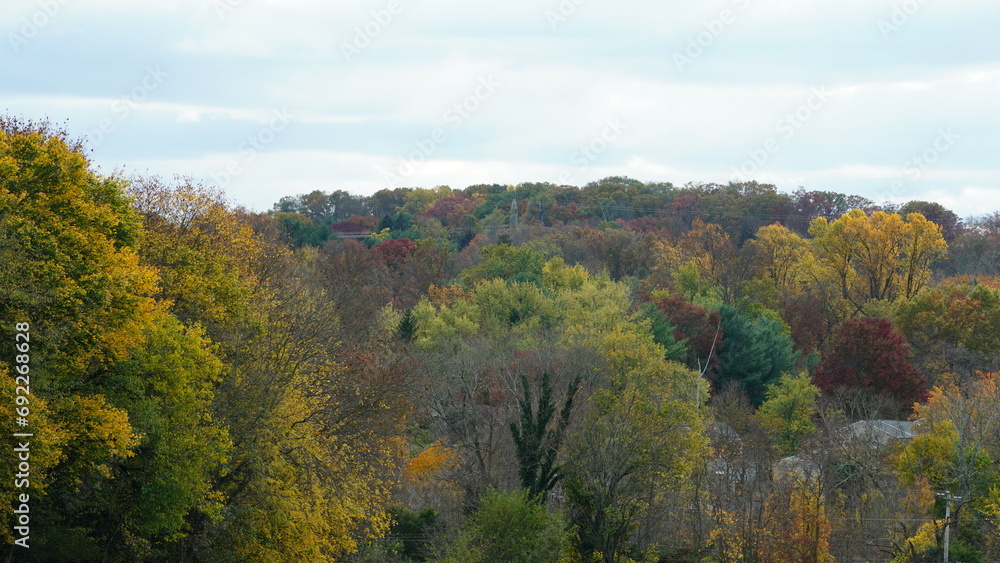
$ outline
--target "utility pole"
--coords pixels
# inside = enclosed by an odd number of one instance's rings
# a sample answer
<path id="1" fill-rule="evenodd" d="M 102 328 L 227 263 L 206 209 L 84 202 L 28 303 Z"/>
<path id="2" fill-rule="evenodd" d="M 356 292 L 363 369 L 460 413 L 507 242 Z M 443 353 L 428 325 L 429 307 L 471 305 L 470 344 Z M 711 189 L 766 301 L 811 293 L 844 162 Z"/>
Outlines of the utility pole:
<path id="1" fill-rule="evenodd" d="M 943 563 L 949 563 L 950 534 L 952 502 L 962 502 L 962 497 L 951 495 L 950 491 L 946 491 L 943 493 L 937 493 L 937 496 L 944 499 L 946 503 L 945 528 L 943 542 Z"/>

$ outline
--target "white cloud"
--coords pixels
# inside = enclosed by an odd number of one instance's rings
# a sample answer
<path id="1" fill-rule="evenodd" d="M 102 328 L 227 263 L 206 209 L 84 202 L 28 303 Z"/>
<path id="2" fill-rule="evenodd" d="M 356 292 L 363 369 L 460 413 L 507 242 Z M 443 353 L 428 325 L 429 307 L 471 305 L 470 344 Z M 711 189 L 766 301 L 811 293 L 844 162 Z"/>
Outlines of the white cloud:
<path id="1" fill-rule="evenodd" d="M 999 9 L 985 0 L 925 3 L 891 42 L 880 37 L 876 22 L 892 14 L 894 0 L 822 3 L 787 0 L 719 0 L 707 3 L 674 3 L 639 0 L 583 2 L 553 31 L 545 12 L 559 9 L 560 0 L 481 3 L 399 0 L 404 9 L 381 23 L 390 0 L 348 3 L 311 0 L 178 0 L 150 3 L 121 0 L 95 0 L 86 4 L 69 3 L 54 25 L 61 32 L 43 33 L 11 61 L 16 67 L 0 87 L 0 106 L 34 117 L 67 118 L 83 132 L 108 115 L 118 95 L 127 95 L 147 64 L 163 64 L 171 76 L 95 154 L 107 165 L 209 176 L 225 166 L 244 137 L 282 107 L 294 115 L 295 125 L 230 183 L 233 195 L 265 208 L 282 195 L 315 189 L 353 189 L 367 194 L 385 185 L 373 166 L 393 169 L 417 142 L 443 126 L 449 140 L 407 180 L 419 185 L 555 180 L 568 166 L 580 185 L 604 174 L 623 174 L 647 180 L 723 182 L 772 137 L 781 144 L 753 177 L 791 190 L 798 186 L 876 195 L 892 181 L 907 180 L 906 193 L 936 193 L 957 203 L 992 193 L 1000 175 L 994 163 L 1000 144 L 1000 116 L 994 104 L 1000 89 L 1000 51 L 980 33 Z M 671 57 L 726 8 L 737 16 L 684 72 L 678 72 Z M 903 172 L 905 162 L 932 144 L 939 129 L 951 127 L 962 138 L 915 182 Z M 573 153 L 599 135 L 610 117 L 626 125 L 623 134 L 583 171 L 569 163 Z M 473 94 L 480 78 L 492 76 L 501 85 L 456 129 L 444 113 Z M 779 131 L 780 120 L 809 102 L 810 88 L 824 86 L 834 95 L 788 138 Z M 341 50 L 365 26 L 380 30 L 349 63 Z M 38 4 L 16 0 L 0 19 L 11 30 Z M 158 137 L 183 146 L 157 146 Z"/>

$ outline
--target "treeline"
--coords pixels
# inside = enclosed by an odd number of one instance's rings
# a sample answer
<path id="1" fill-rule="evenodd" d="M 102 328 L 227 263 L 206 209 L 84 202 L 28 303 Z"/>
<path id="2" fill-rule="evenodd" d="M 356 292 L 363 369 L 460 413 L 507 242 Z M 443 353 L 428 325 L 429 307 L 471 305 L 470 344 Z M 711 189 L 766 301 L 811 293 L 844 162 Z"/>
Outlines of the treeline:
<path id="1" fill-rule="evenodd" d="M 5 418 L 14 419 L 14 323 L 31 324 L 32 549 L 11 547 L 15 561 L 649 561 L 940 561 L 947 523 L 952 561 L 1000 560 L 1000 300 L 998 215 L 963 221 L 938 204 L 918 201 L 891 208 L 830 191 L 783 194 L 761 183 L 677 187 L 612 177 L 580 188 L 547 184 L 384 190 L 369 197 L 319 192 L 281 199 L 270 213 L 252 213 L 229 204 L 221 194 L 187 179 L 105 177 L 92 171 L 80 145 L 50 125 L 5 119 L 0 128 L 0 252 Z M 14 462 L 4 464 L 4 494 L 14 500 Z"/>
<path id="2" fill-rule="evenodd" d="M 320 245 L 341 233 L 379 232 L 390 227 L 396 236 L 442 238 L 441 226 L 448 230 L 447 238 L 461 250 L 476 233 L 491 232 L 520 223 L 559 228 L 574 225 L 598 226 L 612 222 L 633 231 L 646 232 L 662 231 L 676 237 L 688 231 L 696 220 L 720 226 L 738 245 L 752 237 L 760 227 L 779 223 L 798 235 L 807 236 L 810 223 L 818 217 L 834 220 L 853 209 L 901 214 L 918 213 L 938 225 L 951 248 L 948 258 L 935 266 L 944 275 L 996 275 L 998 259 L 997 242 L 1000 237 L 1000 212 L 963 220 L 946 207 L 934 202 L 912 201 L 902 205 L 874 202 L 864 197 L 829 191 L 806 191 L 803 187 L 790 194 L 778 192 L 775 186 L 753 182 L 727 184 L 689 184 L 678 188 L 669 183 L 647 183 L 624 177 L 611 177 L 579 187 L 540 183 L 477 185 L 455 191 L 448 187 L 383 189 L 368 197 L 337 190 L 331 193 L 319 191 L 281 198 L 271 212 L 280 220 L 293 245 Z"/>

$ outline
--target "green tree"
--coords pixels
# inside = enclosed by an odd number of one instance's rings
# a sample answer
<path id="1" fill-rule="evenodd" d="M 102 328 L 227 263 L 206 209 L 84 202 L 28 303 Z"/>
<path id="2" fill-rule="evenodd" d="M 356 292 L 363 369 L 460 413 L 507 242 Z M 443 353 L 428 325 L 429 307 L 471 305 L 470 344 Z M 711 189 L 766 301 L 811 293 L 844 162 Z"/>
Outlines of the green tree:
<path id="1" fill-rule="evenodd" d="M 532 497 L 544 501 L 544 495 L 553 488 L 560 478 L 559 467 L 555 464 L 572 413 L 573 401 L 581 381 L 580 376 L 574 377 L 567 390 L 563 405 L 556 418 L 556 406 L 553 399 L 549 372 L 543 372 L 540 383 L 540 394 L 536 406 L 532 400 L 531 386 L 523 373 L 520 378 L 524 396 L 518 400 L 521 411 L 519 422 L 510 424 L 511 431 L 515 444 L 522 487 L 528 491 Z M 555 416 L 555 428 L 549 426 Z"/>
<path id="2" fill-rule="evenodd" d="M 743 388 L 754 405 L 759 405 L 764 401 L 766 388 L 792 367 L 797 358 L 793 343 L 784 326 L 768 316 L 759 316 L 755 321 L 741 314 L 731 307 L 723 306 L 720 310 L 725 344 L 718 353 L 720 365 L 717 379 L 714 383 L 716 389 L 722 389 L 730 380 Z"/>
<path id="3" fill-rule="evenodd" d="M 541 283 L 542 272 L 545 261 L 543 256 L 526 248 L 513 246 L 508 244 L 496 244 L 483 249 L 481 263 L 463 272 L 460 277 L 467 287 L 473 287 L 478 281 L 498 279 L 514 281 L 524 281 Z"/>
<path id="4" fill-rule="evenodd" d="M 199 533 L 206 522 L 219 518 L 223 499 L 212 487 L 212 480 L 228 457 L 231 447 L 227 431 L 210 413 L 215 386 L 224 366 L 213 354 L 200 329 L 183 327 L 173 316 L 162 315 L 147 333 L 144 345 L 128 360 L 111 369 L 107 393 L 113 404 L 128 410 L 130 422 L 141 437 L 133 455 L 113 467 L 110 481 L 95 492 L 103 498 L 102 527 L 98 529 L 106 551 L 115 559 L 130 561 L 169 558 L 180 552 L 179 541 L 192 533 Z"/>
<path id="5" fill-rule="evenodd" d="M 482 498 L 480 507 L 472 514 L 443 558 L 438 560 L 442 563 L 484 563 L 500 561 L 507 563 L 555 563 L 561 560 L 569 547 L 570 534 L 562 517 L 548 512 L 543 505 L 536 503 L 527 491 L 512 493 L 492 491 Z"/>
<path id="6" fill-rule="evenodd" d="M 602 344 L 610 369 L 610 380 L 592 393 L 587 402 L 587 415 L 578 431 L 572 434 L 567 455 L 565 487 L 571 503 L 574 524 L 578 525 L 583 555 L 600 553 L 606 563 L 620 562 L 633 535 L 650 512 L 658 512 L 667 500 L 666 493 L 684 481 L 704 454 L 707 444 L 703 433 L 698 398 L 701 381 L 696 373 L 679 364 L 665 361 L 663 348 L 654 344 L 651 334 L 619 329 L 602 336 Z"/>
<path id="7" fill-rule="evenodd" d="M 126 407 L 110 400 L 117 380 L 108 370 L 141 346 L 160 309 L 153 298 L 157 281 L 156 272 L 140 263 L 136 248 L 142 240 L 141 220 L 129 205 L 121 178 L 104 177 L 91 170 L 82 145 L 47 124 L 0 117 L 0 317 L 4 342 L 14 342 L 15 323 L 29 323 L 31 368 L 22 385 L 30 388 L 31 430 L 38 445 L 39 474 L 30 477 L 33 491 L 33 513 L 52 515 L 48 526 L 31 529 L 32 557 L 41 560 L 71 561 L 97 557 L 106 524 L 99 515 L 126 508 L 126 503 L 108 504 L 105 492 L 113 486 L 114 469 L 133 456 L 141 438 Z"/>
<path id="8" fill-rule="evenodd" d="M 769 386 L 766 391 L 766 398 L 755 415 L 761 423 L 771 434 L 779 453 L 786 456 L 794 454 L 816 430 L 814 419 L 817 414 L 816 401 L 821 393 L 820 389 L 812 384 L 811 376 L 805 371 L 798 375 L 782 374 L 779 380 Z"/>

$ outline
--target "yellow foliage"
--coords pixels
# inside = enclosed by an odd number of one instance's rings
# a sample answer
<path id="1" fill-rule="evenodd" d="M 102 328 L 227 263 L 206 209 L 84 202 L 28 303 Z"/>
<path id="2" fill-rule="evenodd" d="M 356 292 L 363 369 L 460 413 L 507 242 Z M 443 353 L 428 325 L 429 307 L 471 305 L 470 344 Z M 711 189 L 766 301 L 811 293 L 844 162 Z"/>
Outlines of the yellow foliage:
<path id="1" fill-rule="evenodd" d="M 47 335 L 47 363 L 53 375 L 70 379 L 86 370 L 105 367 L 127 357 L 128 351 L 141 342 L 142 328 L 148 326 L 156 308 L 151 298 L 157 288 L 155 271 L 140 264 L 135 252 L 141 233 L 139 217 L 129 209 L 121 180 L 91 173 L 88 160 L 79 147 L 73 147 L 57 136 L 46 137 L 42 132 L 20 133 L 0 129 L 0 223 L 0 292 L 7 298 L 6 314 L 32 324 L 32 331 Z"/>
<path id="2" fill-rule="evenodd" d="M 441 440 L 437 440 L 425 448 L 415 456 L 409 460 L 403 470 L 403 482 L 412 485 L 429 482 L 440 477 L 441 473 L 457 466 L 459 460 L 457 454 Z"/>
<path id="3" fill-rule="evenodd" d="M 907 539 L 905 543 L 905 551 L 892 560 L 895 563 L 908 563 L 913 560 L 912 556 L 916 554 L 923 554 L 933 550 L 937 547 L 941 526 L 939 522 L 935 521 L 931 521 L 920 525 L 915 535 Z"/>
<path id="4" fill-rule="evenodd" d="M 264 257 L 263 245 L 249 224 L 232 211 L 221 194 L 182 177 L 175 186 L 166 185 L 155 178 L 133 180 L 129 190 L 135 199 L 135 206 L 143 215 L 146 227 L 142 256 L 145 262 L 157 268 L 162 279 L 160 297 L 171 303 L 171 311 L 185 322 L 197 321 L 212 324 L 233 323 L 247 314 L 250 300 L 256 297 L 253 270 L 255 264 Z"/>
<path id="5" fill-rule="evenodd" d="M 893 301 L 899 298 L 911 298 L 921 290 L 930 279 L 930 266 L 945 254 L 947 247 L 940 226 L 928 221 L 920 214 L 909 214 L 905 220 L 897 214 L 889 214 L 879 211 L 869 216 L 863 210 L 856 209 L 832 222 L 820 217 L 810 225 L 809 233 L 814 235 L 814 243 L 820 255 L 825 277 L 831 279 L 840 289 L 843 297 L 859 308 L 873 301 Z"/>
<path id="6" fill-rule="evenodd" d="M 794 479 L 786 506 L 788 521 L 784 529 L 773 529 L 767 530 L 769 537 L 767 550 L 773 563 L 832 563 L 834 560 L 830 552 L 829 541 L 832 529 L 830 521 L 826 513 L 826 502 L 820 483 L 811 479 Z"/>
<path id="7" fill-rule="evenodd" d="M 762 274 L 767 278 L 772 280 L 779 291 L 790 293 L 799 293 L 802 284 L 807 278 L 807 270 L 811 253 L 809 244 L 806 240 L 779 224 L 775 224 L 760 228 L 751 243 L 759 251 L 762 264 Z"/>
<path id="8" fill-rule="evenodd" d="M 377 243 L 385 242 L 391 238 L 391 228 L 385 228 L 378 233 L 374 233 L 370 235 L 370 238 Z"/>
<path id="9" fill-rule="evenodd" d="M 589 274 L 583 266 L 578 264 L 571 267 L 567 266 L 561 257 L 555 257 L 544 264 L 542 272 L 542 278 L 543 286 L 553 291 L 568 290 L 579 290 L 589 278 Z"/>
<path id="10" fill-rule="evenodd" d="M 0 495 L 12 502 L 20 494 L 29 494 L 29 504 L 34 511 L 39 497 L 46 494 L 51 481 L 51 472 L 56 465 L 66 458 L 63 451 L 68 435 L 52 418 L 53 414 L 48 402 L 34 393 L 29 395 L 30 425 L 22 430 L 34 436 L 27 438 L 15 437 L 8 431 L 0 444 L 5 450 L 4 463 L 0 464 Z M 16 394 L 15 375 L 6 364 L 0 363 L 0 419 L 12 424 L 15 418 L 15 397 L 24 393 Z M 28 441 L 30 472 L 26 487 L 16 487 L 15 473 L 18 454 L 16 449 L 20 447 Z M 0 507 L 0 520 L 10 523 L 13 509 L 11 502 L 1 502 Z M 0 530 L 0 541 L 11 544 L 13 539 L 10 526 L 3 526 Z"/>
<path id="11" fill-rule="evenodd" d="M 110 477 L 110 463 L 117 459 L 129 458 L 134 455 L 133 449 L 140 444 L 141 436 L 136 434 L 130 424 L 127 411 L 109 405 L 103 395 L 90 395 L 86 396 L 72 396 L 51 401 L 57 411 L 60 424 L 66 435 L 64 450 L 69 468 L 70 475 L 81 479 L 94 472 L 106 477 Z"/>

